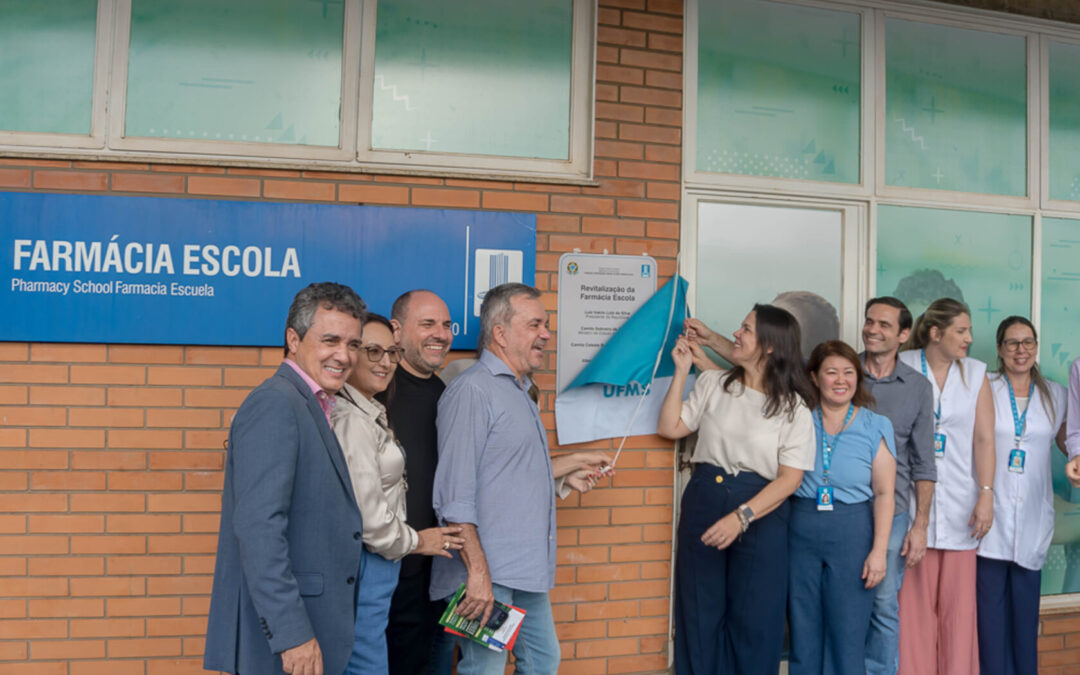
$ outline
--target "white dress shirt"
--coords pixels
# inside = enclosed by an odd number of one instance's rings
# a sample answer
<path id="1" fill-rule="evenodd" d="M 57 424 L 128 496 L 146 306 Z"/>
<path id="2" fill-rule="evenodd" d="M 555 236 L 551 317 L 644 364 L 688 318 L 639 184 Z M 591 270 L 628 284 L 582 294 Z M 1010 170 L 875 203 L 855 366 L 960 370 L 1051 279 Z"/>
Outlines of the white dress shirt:
<path id="1" fill-rule="evenodd" d="M 977 399 L 987 368 L 985 363 L 969 357 L 950 363 L 944 387 L 940 388 L 928 365 L 926 374 L 933 391 L 933 410 L 937 412 L 940 401 L 941 417 L 937 431 L 946 435 L 945 457 L 936 458 L 937 482 L 930 510 L 927 543 L 929 548 L 949 550 L 972 550 L 978 548 L 979 540 L 971 536 L 970 519 L 979 495 L 979 490 L 974 471 L 974 433 Z M 911 350 L 900 353 L 899 360 L 922 374 L 922 350 Z M 911 505 L 911 515 L 914 519 L 914 499 Z"/>
<path id="2" fill-rule="evenodd" d="M 991 529 L 979 546 L 978 555 L 989 558 L 1011 561 L 1027 569 L 1038 570 L 1042 568 L 1052 539 L 1055 519 L 1051 470 L 1051 455 L 1054 439 L 1064 420 L 1066 407 L 1066 391 L 1061 385 L 1048 380 L 1054 411 L 1052 415 L 1038 387 L 1034 388 L 1028 406 L 1020 448 L 1026 452 L 1023 473 L 1009 471 L 1010 452 L 1016 448 L 1014 422 L 1008 387 L 1003 376 L 995 374 L 990 377 L 996 416 L 995 429 L 996 465 L 994 487 L 994 521 Z M 1017 392 L 1017 412 L 1023 415 L 1024 403 L 1022 397 L 1029 392 Z"/>
<path id="3" fill-rule="evenodd" d="M 724 391 L 722 380 L 727 371 L 712 369 L 700 374 L 688 399 L 682 403 L 681 419 L 690 431 L 700 431 L 692 462 L 708 462 L 735 476 L 742 471 L 750 471 L 770 481 L 777 477 L 779 464 L 809 472 L 814 469 L 816 456 L 814 427 L 810 411 L 800 400 L 791 414 L 781 412 L 767 419 L 762 413 L 767 401 L 765 394 L 733 382 L 729 391 Z"/>

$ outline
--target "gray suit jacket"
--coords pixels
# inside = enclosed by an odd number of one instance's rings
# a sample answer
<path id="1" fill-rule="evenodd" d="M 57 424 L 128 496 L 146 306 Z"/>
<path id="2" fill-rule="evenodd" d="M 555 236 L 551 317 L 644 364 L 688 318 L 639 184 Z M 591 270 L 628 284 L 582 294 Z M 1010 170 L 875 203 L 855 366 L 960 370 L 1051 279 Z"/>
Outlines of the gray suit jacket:
<path id="1" fill-rule="evenodd" d="M 356 589 L 363 559 L 362 522 L 342 451 L 313 393 L 288 364 L 282 364 L 277 373 L 251 392 L 237 412 L 230 429 L 218 545 L 204 657 L 204 669 L 249 675 L 282 673 L 280 652 L 315 637 L 319 642 L 327 675 L 343 673 L 352 649 Z"/>

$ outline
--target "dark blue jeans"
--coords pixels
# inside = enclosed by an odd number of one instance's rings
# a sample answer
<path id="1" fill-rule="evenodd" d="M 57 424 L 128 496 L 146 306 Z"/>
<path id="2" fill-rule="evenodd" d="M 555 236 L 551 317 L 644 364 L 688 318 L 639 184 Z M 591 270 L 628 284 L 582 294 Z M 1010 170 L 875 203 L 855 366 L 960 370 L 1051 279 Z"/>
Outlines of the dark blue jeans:
<path id="1" fill-rule="evenodd" d="M 787 580 L 787 552 L 788 504 L 784 503 L 776 510 L 753 523 L 747 532 L 723 551 L 704 545 L 700 539 L 705 530 L 759 492 L 769 481 L 759 475 L 747 472 L 733 476 L 712 465 L 698 463 L 683 495 L 679 522 L 675 575 L 675 672 L 679 675 L 714 675 L 721 673 L 744 675 L 776 675 L 781 660 Z"/>
<path id="2" fill-rule="evenodd" d="M 871 503 L 846 504 L 836 501 L 832 512 L 817 512 L 815 499 L 791 499 L 792 507 L 789 530 L 789 625 L 791 640 L 790 675 L 817 675 L 823 673 L 839 675 L 863 675 L 865 671 L 865 646 L 873 603 L 873 590 L 864 588 L 865 582 L 861 577 L 863 564 L 872 547 L 873 523 Z"/>
<path id="3" fill-rule="evenodd" d="M 1038 671 L 1038 635 L 1041 571 L 1025 569 L 1013 562 L 980 557 L 976 558 L 976 583 L 978 632 L 980 671 L 983 675 L 1036 675 Z"/>

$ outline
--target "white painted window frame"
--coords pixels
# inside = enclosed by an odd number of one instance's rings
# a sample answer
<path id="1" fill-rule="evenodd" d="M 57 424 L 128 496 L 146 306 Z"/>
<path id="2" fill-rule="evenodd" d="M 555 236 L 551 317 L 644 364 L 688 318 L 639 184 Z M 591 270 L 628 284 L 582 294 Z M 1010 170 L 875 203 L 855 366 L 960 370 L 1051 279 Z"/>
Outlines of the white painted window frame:
<path id="1" fill-rule="evenodd" d="M 129 137 L 124 134 L 131 0 L 98 0 L 91 130 L 89 135 L 0 131 L 0 156 L 81 159 L 321 170 L 353 172 L 503 178 L 522 181 L 591 184 L 592 178 L 597 0 L 573 0 L 569 156 L 566 161 L 484 155 L 374 150 L 370 147 L 373 88 L 375 22 L 378 0 L 345 0 L 339 141 L 336 147 L 176 138 Z"/>

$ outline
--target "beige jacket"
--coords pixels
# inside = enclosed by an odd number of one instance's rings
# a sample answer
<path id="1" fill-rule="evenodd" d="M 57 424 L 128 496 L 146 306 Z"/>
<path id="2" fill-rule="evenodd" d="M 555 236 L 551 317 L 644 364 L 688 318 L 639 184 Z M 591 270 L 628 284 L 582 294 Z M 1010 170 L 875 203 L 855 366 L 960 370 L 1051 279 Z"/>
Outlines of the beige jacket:
<path id="1" fill-rule="evenodd" d="M 363 519 L 363 540 L 369 550 L 391 561 L 398 560 L 413 551 L 418 543 L 418 533 L 405 523 L 406 511 L 405 493 L 407 486 L 404 474 L 405 463 L 404 452 L 388 425 L 385 408 L 381 403 L 367 398 L 352 386 L 347 384 L 338 395 L 331 416 L 332 425 L 340 443 L 348 466 L 353 487 Z"/>

